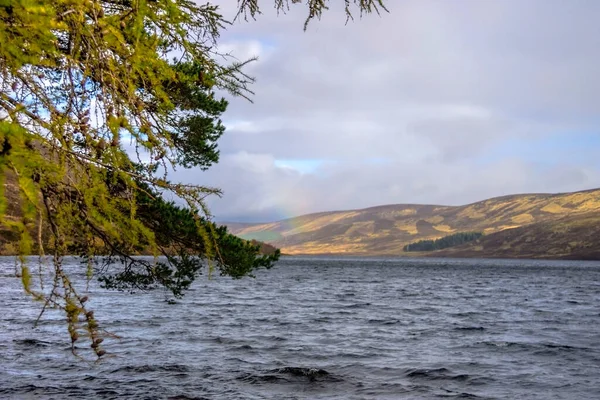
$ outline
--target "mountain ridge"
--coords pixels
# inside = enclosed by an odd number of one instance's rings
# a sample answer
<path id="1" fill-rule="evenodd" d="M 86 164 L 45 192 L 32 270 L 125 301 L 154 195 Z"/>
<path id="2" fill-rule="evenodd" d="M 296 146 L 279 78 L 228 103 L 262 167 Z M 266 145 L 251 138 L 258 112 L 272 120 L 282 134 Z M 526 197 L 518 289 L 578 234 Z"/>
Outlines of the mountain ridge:
<path id="1" fill-rule="evenodd" d="M 495 196 L 490 198 L 460 205 L 437 204 L 431 203 L 388 203 L 360 208 L 338 209 L 339 210 L 321 211 L 313 212 L 297 216 L 266 222 L 240 222 L 223 220 L 218 222 L 221 224 L 229 226 L 232 225 L 242 225 L 251 226 L 272 224 L 315 215 L 368 210 L 387 207 L 404 206 L 421 206 L 444 207 L 464 207 L 482 202 L 483 201 L 508 199 L 510 198 L 524 196 L 554 196 L 567 195 L 577 193 L 595 192 L 600 191 L 600 187 L 568 192 L 525 192 L 521 193 Z"/>
<path id="2" fill-rule="evenodd" d="M 427 204 L 388 204 L 359 209 L 319 212 L 262 224 L 240 224 L 230 223 L 230 230 L 243 238 L 261 240 L 278 247 L 286 254 L 389 255 L 396 256 L 409 255 L 402 251 L 404 245 L 426 239 L 437 239 L 453 233 L 471 231 L 483 232 L 486 236 L 480 240 L 491 246 L 492 241 L 486 237 L 510 229 L 535 227 L 536 239 L 542 242 L 553 240 L 556 246 L 563 247 L 562 239 L 574 242 L 573 238 L 561 238 L 543 230 L 557 228 L 550 223 L 568 216 L 566 224 L 578 224 L 578 233 L 582 234 L 581 226 L 587 225 L 585 220 L 600 214 L 600 188 L 572 192 L 509 194 L 458 206 Z M 481 257 L 494 256 L 501 253 L 506 257 L 519 257 L 523 255 L 518 249 L 512 253 L 483 246 L 476 254 Z M 527 248 L 527 257 L 547 257 L 547 254 Z M 548 253 L 568 257 L 577 257 L 576 249 L 569 253 L 554 251 Z M 460 256 L 458 251 L 447 251 L 439 256 Z M 594 226 L 587 226 L 588 231 L 599 234 Z M 464 249 L 463 255 L 474 253 Z M 548 242 L 547 251 L 554 245 Z"/>

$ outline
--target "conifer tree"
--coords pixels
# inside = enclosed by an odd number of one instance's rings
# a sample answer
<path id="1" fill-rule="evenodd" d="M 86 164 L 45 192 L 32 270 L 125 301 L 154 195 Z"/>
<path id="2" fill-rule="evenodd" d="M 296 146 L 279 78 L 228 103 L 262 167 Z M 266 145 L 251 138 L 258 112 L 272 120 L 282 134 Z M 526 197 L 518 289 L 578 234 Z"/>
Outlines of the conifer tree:
<path id="1" fill-rule="evenodd" d="M 71 253 L 81 256 L 90 278 L 97 270 L 105 287 L 125 289 L 163 286 L 179 297 L 208 262 L 209 268 L 238 279 L 260 268 L 269 268 L 280 254 L 259 255 L 259 247 L 236 237 L 212 223 L 205 202 L 206 195 L 220 194 L 219 189 L 171 181 L 167 172 L 179 168 L 207 168 L 218 161 L 217 141 L 225 131 L 221 119 L 228 102 L 216 96 L 216 90 L 225 90 L 237 97 L 250 98 L 253 79 L 242 69 L 250 61 L 230 62 L 216 51 L 220 33 L 229 24 L 215 4 L 200 4 L 187 0 L 0 0 L 0 215 L 0 223 L 18 237 L 21 276 L 25 292 L 46 306 L 60 308 L 67 314 L 68 328 L 73 344 L 85 333 L 97 355 L 102 356 L 102 333 L 86 301 L 63 268 L 63 257 Z M 26 255 L 35 253 L 51 255 L 52 289 L 39 288 Z M 344 0 L 348 19 L 355 8 L 361 13 L 385 9 L 381 0 Z M 239 18 L 255 18 L 260 12 L 258 0 L 238 0 Z M 327 0 L 307 0 L 307 23 L 327 9 Z M 7 214 L 7 207 L 15 207 L 5 188 L 14 186 L 19 194 L 18 219 Z M 275 0 L 276 9 L 283 11 L 300 0 Z M 184 206 L 163 200 L 167 192 L 181 200 Z M 145 252 L 166 258 L 147 259 L 134 256 Z"/>

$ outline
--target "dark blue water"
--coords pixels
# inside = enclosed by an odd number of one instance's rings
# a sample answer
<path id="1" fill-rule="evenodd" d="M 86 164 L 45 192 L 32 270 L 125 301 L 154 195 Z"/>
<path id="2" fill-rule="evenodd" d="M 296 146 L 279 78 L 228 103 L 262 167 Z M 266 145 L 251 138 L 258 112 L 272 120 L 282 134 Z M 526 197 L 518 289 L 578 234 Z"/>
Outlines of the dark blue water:
<path id="1" fill-rule="evenodd" d="M 122 338 L 105 340 L 108 356 L 96 364 L 73 357 L 62 314 L 50 311 L 36 329 L 32 326 L 41 306 L 24 297 L 10 258 L 0 258 L 0 398 L 102 398 L 293 399 L 421 399 L 446 398 L 541 399 L 600 399 L 600 263 L 531 261 L 286 258 L 273 270 L 259 273 L 256 280 L 200 279 L 183 300 L 171 305 L 162 290 L 132 295 L 91 288 L 91 301 L 104 327 Z"/>

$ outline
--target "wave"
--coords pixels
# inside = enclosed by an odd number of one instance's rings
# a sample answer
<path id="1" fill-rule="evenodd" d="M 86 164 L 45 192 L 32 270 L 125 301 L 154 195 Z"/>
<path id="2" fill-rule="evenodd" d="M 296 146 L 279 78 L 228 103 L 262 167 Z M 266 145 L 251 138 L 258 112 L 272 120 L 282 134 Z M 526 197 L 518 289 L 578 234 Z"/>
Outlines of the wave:
<path id="1" fill-rule="evenodd" d="M 456 331 L 484 331 L 485 329 L 484 327 L 478 326 L 475 326 L 471 327 L 457 327 L 453 329 Z"/>
<path id="2" fill-rule="evenodd" d="M 470 379 L 472 377 L 467 374 L 454 374 L 449 370 L 445 368 L 437 368 L 433 369 L 414 369 L 408 370 L 405 374 L 406 377 L 414 379 L 441 380 L 465 381 Z"/>
<path id="3" fill-rule="evenodd" d="M 187 366 L 178 364 L 173 364 L 169 365 L 152 365 L 130 366 L 124 366 L 111 371 L 111 373 L 118 373 L 122 372 L 133 373 L 163 372 L 189 372 L 189 368 Z"/>
<path id="4" fill-rule="evenodd" d="M 268 370 L 261 374 L 257 374 L 249 373 L 239 376 L 238 379 L 246 382 L 255 384 L 270 383 L 286 383 L 302 381 L 307 382 L 338 382 L 343 381 L 343 379 L 330 373 L 324 369 L 316 368 L 294 367 L 289 366 Z"/>
<path id="5" fill-rule="evenodd" d="M 397 319 L 395 320 L 375 319 L 370 319 L 366 322 L 370 324 L 383 325 L 393 325 L 401 323 L 401 321 Z"/>
<path id="6" fill-rule="evenodd" d="M 570 352 L 575 351 L 589 351 L 590 349 L 586 347 L 579 347 L 575 346 L 558 344 L 554 343 L 545 343 L 543 342 L 537 343 L 517 342 L 505 341 L 483 341 L 476 344 L 482 344 L 487 346 L 498 347 L 503 348 L 503 347 L 524 349 L 525 350 L 548 349 L 552 349 L 562 351 L 566 351 Z"/>
<path id="7" fill-rule="evenodd" d="M 52 345 L 52 343 L 50 342 L 34 339 L 26 338 L 28 339 L 17 339 L 13 340 L 13 342 L 19 345 L 30 347 L 47 347 Z"/>

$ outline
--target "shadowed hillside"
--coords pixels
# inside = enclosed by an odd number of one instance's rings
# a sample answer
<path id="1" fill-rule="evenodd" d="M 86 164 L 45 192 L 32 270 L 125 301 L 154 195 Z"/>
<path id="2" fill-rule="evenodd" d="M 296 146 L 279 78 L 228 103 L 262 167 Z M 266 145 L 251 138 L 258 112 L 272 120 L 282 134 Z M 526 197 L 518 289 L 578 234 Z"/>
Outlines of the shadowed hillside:
<path id="1" fill-rule="evenodd" d="M 508 257 L 591 257 L 600 245 L 597 239 L 598 224 L 594 224 L 600 214 L 600 188 L 581 192 L 557 194 L 527 194 L 498 197 L 463 206 L 411 205 L 389 205 L 357 210 L 316 213 L 267 224 L 230 224 L 233 233 L 245 238 L 265 241 L 280 248 L 287 254 L 405 255 L 403 246 L 421 240 L 436 239 L 458 232 L 482 232 L 486 235 L 476 243 L 460 246 L 462 253 L 458 248 L 446 249 L 442 255 L 449 256 Z"/>
<path id="2" fill-rule="evenodd" d="M 474 242 L 438 251 L 431 252 L 427 256 L 438 257 L 464 257 L 525 258 L 552 258 L 600 260 L 600 212 L 563 217 L 555 221 L 540 222 L 517 228 L 504 230 L 485 236 Z"/>

